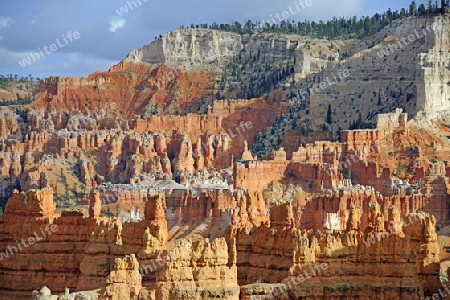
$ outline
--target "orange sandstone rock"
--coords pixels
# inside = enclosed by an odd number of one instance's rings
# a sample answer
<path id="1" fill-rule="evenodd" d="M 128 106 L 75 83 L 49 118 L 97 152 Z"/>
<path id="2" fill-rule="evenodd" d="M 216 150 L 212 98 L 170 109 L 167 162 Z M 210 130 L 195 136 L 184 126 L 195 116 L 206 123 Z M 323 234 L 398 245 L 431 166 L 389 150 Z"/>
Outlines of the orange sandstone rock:
<path id="1" fill-rule="evenodd" d="M 123 259 L 119 258 L 115 258 L 114 269 L 108 277 L 106 281 L 108 285 L 105 289 L 99 292 L 99 300 L 121 300 L 123 299 L 138 300 L 140 291 L 142 287 L 141 282 L 141 276 L 139 273 L 139 264 L 134 254 L 125 256 Z"/>

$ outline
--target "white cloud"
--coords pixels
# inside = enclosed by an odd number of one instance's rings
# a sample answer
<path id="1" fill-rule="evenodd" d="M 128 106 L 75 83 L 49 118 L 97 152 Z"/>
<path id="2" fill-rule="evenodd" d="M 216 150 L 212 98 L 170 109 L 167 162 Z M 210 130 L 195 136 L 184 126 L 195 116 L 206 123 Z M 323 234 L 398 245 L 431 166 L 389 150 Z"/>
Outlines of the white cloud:
<path id="1" fill-rule="evenodd" d="M 111 17 L 109 21 L 110 25 L 109 30 L 111 32 L 115 32 L 120 29 L 124 28 L 126 24 L 126 20 L 123 18 L 115 17 Z"/>
<path id="2" fill-rule="evenodd" d="M 0 17 L 0 29 L 9 28 L 13 23 L 13 19 L 10 17 Z"/>

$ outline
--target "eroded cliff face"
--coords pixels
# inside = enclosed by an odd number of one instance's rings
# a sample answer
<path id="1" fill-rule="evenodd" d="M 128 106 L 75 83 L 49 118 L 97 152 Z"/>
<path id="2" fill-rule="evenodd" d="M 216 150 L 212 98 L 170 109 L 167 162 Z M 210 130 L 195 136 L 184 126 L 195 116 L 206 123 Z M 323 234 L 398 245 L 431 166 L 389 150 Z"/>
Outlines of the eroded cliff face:
<path id="1" fill-rule="evenodd" d="M 227 237 L 229 241 L 236 239 L 238 275 L 240 284 L 249 284 L 242 287 L 241 297 L 253 300 L 257 293 L 272 296 L 285 295 L 286 299 L 297 299 L 302 296 L 314 299 L 333 299 L 337 297 L 364 297 L 368 299 L 375 299 L 379 297 L 386 297 L 398 299 L 420 299 L 424 292 L 429 293 L 439 288 L 440 283 L 436 278 L 432 279 L 439 271 L 439 263 L 437 242 L 434 226 L 434 217 L 426 214 L 416 214 L 409 216 L 413 221 L 407 224 L 403 223 L 398 230 L 394 231 L 385 229 L 375 202 L 365 208 L 372 212 L 367 215 L 365 223 L 369 225 L 364 232 L 350 228 L 338 231 L 304 230 L 293 228 L 292 208 L 286 204 L 271 209 L 272 224 L 246 228 L 229 228 Z M 391 289 L 393 281 L 395 286 L 403 285 L 404 289 Z M 351 219 L 362 221 L 361 215 Z M 266 285 L 280 282 L 284 285 Z M 256 282 L 267 283 L 261 287 Z"/>
<path id="2" fill-rule="evenodd" d="M 288 157 L 283 148 L 273 152 L 269 159 L 260 161 L 254 160 L 251 152 L 245 150 L 241 156 L 246 158 L 234 164 L 234 188 L 244 187 L 252 191 L 262 191 L 269 203 L 276 203 L 281 197 L 297 203 L 299 219 L 302 223 L 299 227 L 322 229 L 324 214 L 348 214 L 351 205 L 361 205 L 372 197 L 382 200 L 385 210 L 391 202 L 401 207 L 402 215 L 422 210 L 435 216 L 439 226 L 447 226 L 448 180 L 446 173 L 448 164 L 442 162 L 448 159 L 446 150 L 448 146 L 439 133 L 418 128 L 420 123 L 414 121 L 406 122 L 408 116 L 399 110 L 394 113 L 378 115 L 377 129 L 341 131 L 341 142 L 322 141 L 300 147 Z"/>
<path id="3" fill-rule="evenodd" d="M 60 216 L 55 214 L 52 189 L 45 188 L 41 190 L 29 190 L 26 203 L 24 193 L 15 192 L 0 220 L 0 248 L 6 250 L 2 254 L 0 265 L 2 276 L 15 276 L 16 285 L 4 281 L 0 297 L 9 297 L 14 294 L 14 299 L 29 299 L 31 289 L 39 290 L 45 285 L 55 292 L 62 292 L 67 288 L 78 291 L 94 290 L 103 287 L 98 293 L 100 299 L 148 299 L 146 295 L 156 294 L 156 299 L 181 299 L 187 292 L 194 299 L 211 299 L 218 296 L 224 299 L 237 299 L 239 292 L 237 281 L 236 254 L 235 247 L 228 248 L 224 238 L 210 240 L 202 238 L 193 243 L 190 239 L 177 239 L 173 247 L 168 245 L 168 230 L 165 212 L 165 195 L 157 194 L 148 198 L 145 205 L 144 220 L 138 222 L 134 221 L 122 223 L 120 219 L 99 217 L 101 205 L 98 191 L 92 194 L 88 217 L 84 211 L 64 211 Z M 20 241 L 29 241 L 30 236 L 34 238 L 33 243 L 19 245 Z M 43 298 L 49 292 L 44 289 L 40 293 Z M 30 271 L 33 275 L 33 280 L 27 280 Z M 67 272 L 65 277 L 60 276 Z"/>
<path id="4" fill-rule="evenodd" d="M 340 128 L 346 129 L 361 116 L 361 121 L 374 123 L 376 115 L 381 112 L 391 112 L 398 106 L 411 115 L 416 115 L 418 111 L 428 112 L 431 117 L 448 107 L 448 67 L 449 13 L 432 17 L 412 17 L 394 22 L 367 40 L 329 41 L 292 35 L 258 34 L 238 34 L 208 29 L 183 29 L 171 31 L 143 48 L 132 51 L 123 61 L 106 72 L 96 73 L 84 78 L 53 78 L 43 81 L 36 94 L 37 102 L 31 107 L 49 110 L 53 107 L 68 110 L 72 107 L 82 110 L 86 108 L 93 110 L 101 108 L 104 101 L 117 103 L 113 112 L 130 120 L 135 114 L 147 117 L 156 114 L 184 114 L 197 111 L 206 112 L 207 106 L 213 103 L 220 88 L 220 75 L 229 71 L 225 66 L 238 56 L 259 53 L 255 63 L 269 62 L 293 67 L 293 76 L 296 80 L 295 90 L 287 79 L 281 83 L 291 87 L 285 92 L 281 91 L 283 98 L 292 98 L 291 93 L 298 93 L 309 108 L 309 114 L 301 114 L 302 121 L 311 120 L 316 130 L 321 128 L 326 116 L 328 104 L 332 106 L 332 122 L 330 130 L 333 134 Z"/>
<path id="5" fill-rule="evenodd" d="M 215 98 L 213 88 L 217 76 L 207 72 L 192 72 L 188 73 L 178 65 L 173 68 L 163 65 L 152 65 L 145 63 L 136 63 L 122 62 L 105 72 L 98 72 L 81 78 L 65 77 L 51 77 L 42 80 L 35 94 L 36 101 L 29 105 L 33 109 L 49 112 L 55 111 L 59 112 L 63 111 L 67 113 L 73 109 L 80 111 L 106 111 L 112 118 L 119 117 L 130 120 L 136 115 L 147 118 L 153 115 L 166 114 L 185 114 L 199 110 L 206 111 L 202 104 L 205 100 L 210 101 Z"/>
<path id="6" fill-rule="evenodd" d="M 64 291 L 66 287 L 80 291 L 105 287 L 99 291 L 99 299 L 147 299 L 153 295 L 158 299 L 181 299 L 187 295 L 194 299 L 210 299 L 214 298 L 237 299 L 238 295 L 249 297 L 254 292 L 270 296 L 277 289 L 293 298 L 312 296 L 316 299 L 331 299 L 337 295 L 343 297 L 366 296 L 370 298 L 385 297 L 416 299 L 439 288 L 439 248 L 435 229 L 436 221 L 433 216 L 425 213 L 406 214 L 401 220 L 400 211 L 393 205 L 389 205 L 387 215 L 374 197 L 360 206 L 353 206 L 344 228 L 331 231 L 312 229 L 298 229 L 292 204 L 280 204 L 269 209 L 270 221 L 265 216 L 261 195 L 247 195 L 240 203 L 241 215 L 239 222 L 233 215 L 233 225 L 229 225 L 224 239 L 198 239 L 195 243 L 188 239 L 179 239 L 172 245 L 167 243 L 168 232 L 163 195 L 147 198 L 144 221 L 123 223 L 119 220 L 99 217 L 100 200 L 97 192 L 92 195 L 89 218 L 83 212 L 67 211 L 60 216 L 55 216 L 51 188 L 28 192 L 28 204 L 24 203 L 24 195 L 17 194 L 1 219 L 1 246 L 3 250 L 15 240 L 21 240 L 35 234 L 30 231 L 41 226 L 52 229 L 49 235 L 39 231 L 40 239 L 0 260 L 3 275 L 18 278 L 17 285 L 9 285 L 8 295 L 14 294 L 17 299 L 27 299 L 25 292 L 46 285 L 54 291 Z M 278 286 L 259 289 L 244 286 L 241 291 L 238 284 L 245 285 L 257 281 Z M 67 272 L 68 260 L 71 266 L 70 277 L 60 280 L 60 272 Z M 25 278 L 31 269 L 34 275 L 31 282 Z M 392 289 L 392 282 L 407 289 Z M 20 205 L 31 205 L 29 209 L 23 210 Z M 366 279 L 368 273 L 371 279 L 369 285 Z M 26 228 L 19 224 L 30 224 Z M 354 286 L 350 290 L 344 286 Z"/>
<path id="7" fill-rule="evenodd" d="M 362 122 L 374 123 L 376 114 L 384 112 L 391 112 L 397 107 L 402 107 L 409 115 L 414 116 L 420 111 L 431 117 L 435 117 L 447 111 L 449 103 L 449 95 L 447 82 L 449 81 L 449 14 L 427 18 L 408 18 L 404 20 L 394 22 L 375 35 L 371 37 L 371 46 L 333 64 L 329 64 L 326 68 L 314 76 L 314 84 L 308 95 L 310 103 L 311 114 L 310 118 L 319 129 L 325 119 L 329 103 L 333 113 L 333 124 L 330 131 L 335 132 L 339 127 L 344 129 L 349 128 L 350 124 L 361 117 Z M 367 78 L 362 81 L 357 78 Z M 343 72 L 347 72 L 345 77 Z"/>
<path id="8" fill-rule="evenodd" d="M 30 110 L 23 118 L 6 109 L 5 114 L 9 121 L 1 124 L 6 137 L 0 144 L 0 174 L 3 178 L 1 189 L 2 202 L 3 206 L 15 188 L 25 190 L 44 187 L 48 185 L 54 187 L 58 197 L 70 190 L 76 192 L 79 200 L 86 200 L 91 189 L 109 182 L 128 184 L 136 184 L 176 179 L 189 186 L 201 184 L 201 179 L 213 182 L 214 176 L 208 179 L 209 174 L 230 168 L 233 163 L 233 156 L 237 156 L 243 149 L 243 142 L 247 137 L 251 138 L 262 125 L 255 124 L 245 135 L 240 134 L 238 138 L 234 126 L 229 131 L 222 123 L 223 118 L 216 113 L 203 116 L 195 114 L 173 117 L 162 116 L 144 120 L 138 117 L 129 121 L 113 116 L 110 111 L 99 110 L 94 112 L 73 110 L 67 114 L 63 112 L 46 112 Z M 130 194 L 125 187 L 110 192 L 115 193 L 114 200 L 105 200 L 112 193 L 102 192 L 103 202 L 139 204 L 148 193 L 145 188 L 140 192 Z M 21 132 L 20 128 L 27 128 L 26 132 Z M 239 121 L 242 116 L 236 116 Z"/>
<path id="9" fill-rule="evenodd" d="M 99 217 L 101 205 L 99 193 L 91 194 L 90 215 L 86 216 L 84 211 L 65 211 L 60 215 L 55 214 L 55 207 L 52 188 L 45 188 L 41 190 L 31 190 L 27 193 L 26 202 L 24 193 L 15 192 L 0 220 L 1 231 L 0 240 L 0 248 L 4 250 L 0 264 L 2 276 L 13 276 L 17 279 L 14 284 L 3 281 L 1 297 L 8 297 L 13 292 L 15 299 L 29 299 L 30 295 L 29 291 L 46 285 L 56 292 L 63 292 L 66 287 L 76 291 L 91 290 L 110 284 L 103 294 L 104 299 L 113 294 L 117 297 L 126 294 L 130 297 L 138 295 L 141 288 L 141 274 L 144 278 L 144 282 L 151 280 L 157 267 L 161 267 L 162 251 L 167 242 L 168 232 L 163 204 L 164 196 L 156 195 L 147 199 L 144 220 L 137 222 L 128 222 L 124 224 L 118 219 Z M 128 254 L 133 254 L 124 260 L 116 259 Z M 140 270 L 139 266 L 143 267 L 148 265 L 152 265 L 149 272 L 147 268 Z M 111 269 L 116 270 L 107 278 Z M 138 254 L 140 263 L 133 255 Z M 27 279 L 30 271 L 34 274 Z M 132 274 L 126 275 L 130 270 Z"/>
<path id="10" fill-rule="evenodd" d="M 105 290 L 100 292 L 99 300 L 105 299 L 110 300 L 128 299 L 133 300 L 138 300 L 140 291 L 142 289 L 141 280 L 141 276 L 139 273 L 139 264 L 135 256 L 133 254 L 122 258 L 116 258 L 114 264 L 114 271 L 111 272 L 106 281 L 108 285 Z"/>
<path id="11" fill-rule="evenodd" d="M 447 164 L 441 162 L 445 156 L 441 156 L 434 162 L 426 163 L 430 156 L 426 151 L 411 149 L 411 141 L 418 141 L 413 128 L 405 124 L 405 115 L 399 112 L 379 117 L 380 124 L 376 130 L 346 131 L 342 133 L 343 143 L 323 142 L 299 148 L 289 160 L 285 151 L 281 149 L 273 152 L 270 160 L 257 162 L 246 148 L 248 161 L 235 164 L 235 179 L 247 191 L 229 195 L 214 194 L 210 190 L 205 197 L 191 194 L 180 195 L 167 201 L 162 196 L 146 197 L 149 191 L 136 195 L 136 203 L 146 198 L 145 220 L 140 222 L 125 222 L 98 216 L 101 208 L 99 194 L 93 193 L 89 219 L 81 212 L 63 212 L 60 217 L 54 215 L 54 203 L 50 200 L 51 188 L 26 197 L 31 200 L 25 205 L 24 195 L 15 192 L 9 201 L 3 217 L 5 231 L 3 249 L 8 249 L 8 240 L 26 238 L 26 231 L 12 235 L 18 220 L 24 224 L 37 225 L 36 218 L 46 224 L 52 222 L 60 228 L 42 247 L 46 252 L 33 252 L 33 257 L 40 256 L 49 261 L 53 258 L 53 253 L 61 253 L 66 238 L 74 243 L 76 250 L 71 252 L 71 276 L 62 281 L 56 276 L 64 269 L 63 256 L 58 257 L 58 266 L 43 279 L 44 270 L 26 258 L 27 252 L 20 253 L 4 265 L 6 276 L 16 276 L 24 281 L 29 267 L 36 271 L 32 286 L 14 285 L 16 295 L 25 295 L 25 289 L 38 289 L 44 284 L 56 291 L 62 291 L 65 286 L 78 290 L 94 289 L 103 285 L 116 257 L 135 252 L 140 264 L 161 267 L 160 263 L 164 251 L 175 243 L 165 244 L 170 240 L 171 230 L 164 213 L 165 208 L 178 219 L 187 218 L 198 220 L 211 217 L 236 226 L 230 230 L 236 234 L 228 237 L 228 258 L 232 257 L 233 237 L 236 241 L 237 280 L 242 284 L 258 281 L 261 273 L 266 274 L 264 281 L 268 283 L 281 282 L 293 274 L 293 278 L 300 276 L 299 269 L 292 271 L 292 255 L 306 244 L 315 244 L 314 238 L 309 241 L 303 240 L 297 250 L 291 240 L 304 228 L 308 237 L 327 240 L 325 249 L 307 246 L 325 253 L 336 251 L 349 252 L 347 259 L 362 256 L 358 263 L 368 269 L 387 259 L 379 243 L 392 250 L 389 255 L 402 258 L 401 263 L 394 259 L 388 261 L 410 274 L 407 281 L 408 289 L 402 297 L 415 297 L 422 292 L 431 293 L 439 288 L 434 280 L 439 259 L 433 231 L 436 225 L 446 225 L 448 221 Z M 126 168 L 127 172 L 136 171 L 138 153 L 143 155 L 143 162 L 149 161 L 146 157 L 152 153 L 159 158 L 168 151 L 168 146 L 162 136 L 140 134 L 131 139 L 107 135 L 80 139 L 75 135 L 63 134 L 57 139 L 44 132 L 35 135 L 38 142 L 28 142 L 24 148 L 38 152 L 44 149 L 57 149 L 60 143 L 72 148 L 85 142 L 90 150 L 103 145 L 114 158 L 124 151 L 136 151 Z M 395 185 L 391 167 L 379 171 L 378 163 L 389 165 L 388 155 L 382 156 L 384 147 L 394 147 L 389 143 L 379 145 L 387 136 L 392 137 L 399 150 L 404 146 L 414 153 L 414 160 L 424 161 L 424 166 L 417 166 L 417 172 L 407 179 L 417 180 L 420 185 Z M 289 182 L 311 184 L 306 197 L 301 193 L 295 196 L 291 204 L 272 208 L 266 193 L 260 193 L 271 184 L 285 181 Z M 347 295 L 337 283 L 339 278 L 324 282 L 315 281 L 307 291 L 294 285 L 292 293 L 299 296 L 308 294 L 312 288 L 316 297 L 331 297 L 326 291 L 330 290 Z M 421 210 L 433 214 L 437 217 L 427 217 L 410 232 L 406 230 L 395 239 L 388 234 L 390 226 L 396 230 L 403 228 L 398 217 L 406 217 Z M 388 241 L 409 250 L 404 236 L 408 236 L 415 247 L 428 250 L 415 254 L 399 253 Z M 180 284 L 180 289 L 194 295 L 206 293 L 194 282 Z M 359 278 L 349 277 L 349 284 L 355 280 L 363 291 L 375 297 L 380 293 L 364 286 L 368 283 Z M 343 175 L 349 167 L 352 171 L 353 180 L 373 187 L 353 185 L 349 179 L 343 181 Z M 144 274 L 142 281 L 147 287 L 156 281 L 155 273 Z M 175 138 L 181 148 L 191 146 L 182 134 Z M 353 253 L 355 244 L 344 242 L 359 238 L 360 252 Z M 230 296 L 229 291 L 211 289 L 213 294 Z M 373 273 L 373 281 L 382 284 L 386 279 Z M 429 138 L 422 143 L 434 141 L 434 147 L 446 145 L 435 139 Z M 324 231 L 332 229 L 346 232 L 337 236 Z M 346 262 L 340 262 L 340 275 L 347 271 Z M 165 288 L 169 298 L 177 299 L 170 288 Z M 18 269 L 14 266 L 22 259 L 28 263 Z M 385 291 L 382 295 L 399 296 L 398 292 Z M 181 230 L 183 221 L 179 220 L 174 230 Z M 243 288 L 244 293 L 251 293 L 259 289 Z M 369 252 L 363 247 L 378 248 L 376 253 Z M 383 274 L 387 265 L 375 266 Z M 168 281 L 166 286 L 177 286 L 176 280 Z M 31 166 L 33 157 L 28 157 L 27 168 Z M 186 166 L 194 164 L 194 160 L 185 160 Z M 272 184 L 272 193 L 278 188 L 278 184 Z M 67 151 L 67 158 L 77 152 Z M 213 287 L 218 278 L 214 278 L 210 280 Z M 401 275 L 388 273 L 389 278 Z M 185 234 L 171 233 L 179 238 Z M 422 285 L 422 280 L 427 280 L 429 285 Z M 373 254 L 380 259 L 371 261 Z M 414 261 L 414 254 L 421 258 Z M 226 213 L 226 209 L 233 209 L 231 213 Z M 193 265 L 185 265 L 190 271 Z M 208 154 L 203 161 L 208 163 Z"/>
<path id="12" fill-rule="evenodd" d="M 149 45 L 130 53 L 125 60 L 107 71 L 80 78 L 49 78 L 43 81 L 28 111 L 3 109 L 0 114 L 0 175 L 3 180 L 0 197 L 8 201 L 0 221 L 0 250 L 10 252 L 9 257 L 0 255 L 0 275 L 17 281 L 0 281 L 0 297 L 28 298 L 32 289 L 42 289 L 35 296 L 51 297 L 48 287 L 56 293 L 71 290 L 100 290 L 99 299 L 212 299 L 256 299 L 262 295 L 284 299 L 307 297 L 321 299 L 362 297 L 369 298 L 416 299 L 437 292 L 440 247 L 437 243 L 436 229 L 449 225 L 450 130 L 445 121 L 433 123 L 427 118 L 407 119 L 422 110 L 434 118 L 448 109 L 448 14 L 431 18 L 409 18 L 395 22 L 366 40 L 332 41 L 273 34 L 236 34 L 204 29 L 173 30 Z M 275 84 L 272 91 L 259 98 L 216 100 L 221 84 L 220 76 L 240 53 L 253 62 L 293 67 L 293 75 Z M 277 147 L 262 159 L 250 151 L 252 144 L 263 136 Z M 319 86 L 296 109 L 290 93 L 308 84 Z M 18 248 L 18 242 L 33 235 L 36 230 L 50 230 L 54 224 L 58 229 L 29 247 Z M 362 122 L 376 120 L 376 129 L 346 130 L 358 117 Z M 304 142 L 332 138 L 340 126 L 340 142 L 325 140 L 309 144 Z M 329 103 L 332 123 L 324 126 Z M 402 39 L 411 35 L 417 40 L 406 44 Z M 287 135 L 278 135 L 277 123 Z M 63 209 L 68 205 L 78 209 Z"/>
<path id="13" fill-rule="evenodd" d="M 175 248 L 168 252 L 169 259 L 157 274 L 157 289 L 155 294 L 157 299 L 163 300 L 188 298 L 195 299 L 211 299 L 215 298 L 226 299 L 238 299 L 240 289 L 237 283 L 237 269 L 234 261 L 229 266 L 229 252 L 224 238 L 211 240 L 201 240 L 194 245 L 190 241 L 182 240 L 176 243 Z M 230 252 L 235 256 L 237 253 Z"/>
<path id="14" fill-rule="evenodd" d="M 328 65 L 331 56 L 334 60 L 339 60 L 339 51 L 356 51 L 347 43 L 338 41 L 333 43 L 333 50 L 329 50 L 329 43 L 316 39 L 298 36 L 262 33 L 238 35 L 238 34 L 208 29 L 179 29 L 167 33 L 155 41 L 139 49 L 133 51 L 125 58 L 124 62 L 157 64 L 162 64 L 174 67 L 183 66 L 187 71 L 199 70 L 220 72 L 222 68 L 242 51 L 256 53 L 259 49 L 260 54 L 265 56 L 267 60 L 287 60 L 291 57 L 293 51 L 298 59 L 297 69 L 299 79 L 319 71 Z"/>
<path id="15" fill-rule="evenodd" d="M 142 48 L 131 52 L 123 61 L 136 63 L 143 62 L 151 64 L 164 64 L 173 67 L 183 66 L 187 70 L 219 70 L 242 50 L 242 45 L 241 36 L 237 34 L 207 29 L 179 29 L 167 33 L 157 40 Z"/>
<path id="16" fill-rule="evenodd" d="M 427 52 L 420 54 L 419 59 L 418 72 L 419 76 L 417 84 L 417 91 L 418 107 L 429 117 L 436 117 L 445 112 L 450 108 L 450 92 L 448 83 L 450 82 L 450 14 L 439 16 L 433 19 L 430 25 L 433 30 L 427 38 L 427 42 L 430 46 Z"/>

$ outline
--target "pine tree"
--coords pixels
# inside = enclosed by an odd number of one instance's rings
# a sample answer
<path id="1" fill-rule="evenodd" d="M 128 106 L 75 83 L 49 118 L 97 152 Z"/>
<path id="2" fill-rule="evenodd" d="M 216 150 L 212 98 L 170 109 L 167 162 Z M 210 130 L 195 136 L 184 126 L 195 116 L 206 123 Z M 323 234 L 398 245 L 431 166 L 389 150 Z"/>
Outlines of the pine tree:
<path id="1" fill-rule="evenodd" d="M 427 8 L 428 12 L 429 13 L 433 13 L 433 7 L 432 0 L 429 0 Z"/>
<path id="2" fill-rule="evenodd" d="M 417 9 L 416 2 L 414 1 L 412 1 L 409 7 L 409 15 L 416 15 Z"/>
<path id="3" fill-rule="evenodd" d="M 426 14 L 427 11 L 424 5 L 422 4 L 420 4 L 418 10 L 418 15 L 422 16 Z"/>
<path id="4" fill-rule="evenodd" d="M 326 120 L 327 123 L 330 124 L 332 123 L 332 115 L 331 104 L 328 105 Z"/>

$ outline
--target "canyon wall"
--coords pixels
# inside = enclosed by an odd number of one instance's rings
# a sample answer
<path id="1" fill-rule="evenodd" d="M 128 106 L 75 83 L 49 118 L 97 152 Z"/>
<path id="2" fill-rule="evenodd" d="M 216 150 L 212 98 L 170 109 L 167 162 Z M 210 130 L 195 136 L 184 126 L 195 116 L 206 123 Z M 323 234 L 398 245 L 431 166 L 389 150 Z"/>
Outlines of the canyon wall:
<path id="1" fill-rule="evenodd" d="M 237 268 L 235 263 L 236 250 L 230 252 L 224 238 L 211 240 L 201 240 L 195 244 L 189 241 L 183 240 L 178 241 L 173 250 L 168 251 L 168 255 L 169 259 L 157 274 L 157 280 L 156 299 L 182 299 L 187 297 L 194 299 L 212 299 L 216 298 L 225 299 L 238 299 L 240 289 L 237 283 Z"/>
<path id="2" fill-rule="evenodd" d="M 435 17 L 432 23 L 427 25 L 432 28 L 432 32 L 426 37 L 426 42 L 429 47 L 425 53 L 420 53 L 419 62 L 417 65 L 417 90 L 418 108 L 422 111 L 429 117 L 435 117 L 439 115 L 450 108 L 450 92 L 448 82 L 450 82 L 450 72 L 449 68 L 450 64 L 450 14 Z"/>
<path id="3" fill-rule="evenodd" d="M 228 61 L 239 53 L 242 47 L 241 36 L 237 34 L 206 29 L 180 29 L 165 33 L 162 37 L 140 49 L 132 51 L 126 58 L 124 62 L 135 62 L 133 63 L 145 62 L 151 64 L 163 64 L 174 67 L 183 66 L 188 70 L 197 69 L 216 69 L 221 66 L 223 67 Z"/>
<path id="4" fill-rule="evenodd" d="M 360 118 L 365 122 L 374 124 L 376 115 L 380 113 L 391 112 L 397 107 L 401 107 L 408 115 L 415 116 L 419 110 L 434 117 L 448 108 L 449 98 L 448 87 L 445 83 L 449 81 L 448 63 L 449 13 L 435 17 L 409 18 L 394 22 L 371 37 L 372 45 L 356 54 L 335 64 L 331 64 L 312 77 L 313 87 L 310 91 L 310 101 L 311 119 L 319 129 L 326 117 L 328 105 L 332 107 L 332 133 L 339 128 L 347 129 L 352 123 Z M 343 76 L 343 72 L 347 72 L 348 76 Z"/>
<path id="5" fill-rule="evenodd" d="M 149 263 L 158 258 L 146 254 L 148 246 L 153 253 L 167 243 L 167 225 L 161 196 L 149 197 L 146 203 L 145 218 L 142 222 L 129 222 L 122 224 L 120 220 L 100 217 L 101 202 L 98 193 L 92 193 L 90 214 L 87 218 L 84 211 L 64 211 L 61 216 L 55 214 L 52 189 L 46 188 L 40 190 L 32 190 L 27 193 L 26 202 L 24 193 L 15 192 L 0 220 L 1 235 L 0 240 L 0 248 L 4 250 L 0 264 L 1 275 L 16 277 L 15 283 L 3 282 L 0 297 L 8 297 L 13 293 L 17 299 L 30 299 L 30 290 L 39 289 L 45 285 L 56 291 L 64 291 L 66 287 L 80 291 L 94 289 L 106 285 L 106 277 L 113 268 L 115 258 L 134 253 L 141 253 L 142 262 Z M 147 279 L 152 274 L 146 274 L 143 280 Z"/>
<path id="6" fill-rule="evenodd" d="M 401 225 L 397 217 L 389 218 L 392 225 L 399 224 L 396 231 L 386 231 L 383 226 L 379 227 L 379 213 L 375 206 L 369 206 L 369 214 L 365 216 L 368 226 L 363 233 L 357 224 L 362 222 L 361 216 L 353 213 L 348 228 L 336 231 L 325 231 L 309 229 L 297 229 L 293 227 L 293 213 L 291 205 L 284 204 L 281 209 L 276 207 L 271 209 L 271 227 L 263 224 L 257 227 L 230 228 L 227 236 L 228 240 L 236 239 L 238 275 L 239 283 L 244 285 L 241 290 L 242 299 L 255 299 L 258 285 L 271 282 L 273 287 L 295 299 L 303 297 L 314 299 L 333 299 L 337 297 L 364 297 L 369 298 L 386 297 L 398 299 L 420 299 L 424 293 L 436 291 L 440 284 L 435 276 L 439 271 L 439 264 L 437 240 L 434 228 L 435 222 L 434 217 L 426 214 L 412 214 L 413 222 Z M 277 296 L 278 292 L 260 287 L 259 292 L 271 296 Z M 404 288 L 392 288 L 392 282 Z M 280 282 L 284 285 L 274 285 Z M 424 246 L 428 251 L 423 252 Z M 366 277 L 370 278 L 369 284 Z"/>

